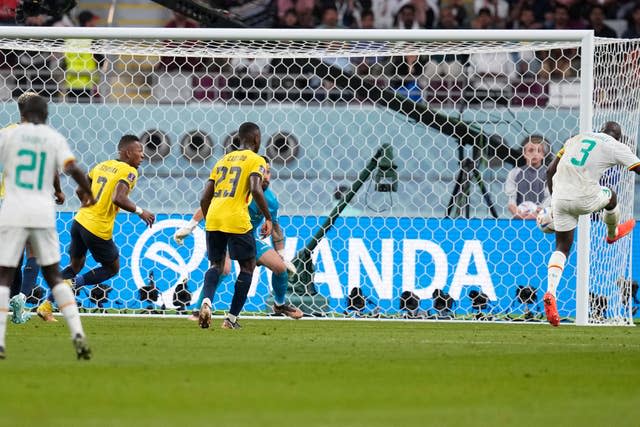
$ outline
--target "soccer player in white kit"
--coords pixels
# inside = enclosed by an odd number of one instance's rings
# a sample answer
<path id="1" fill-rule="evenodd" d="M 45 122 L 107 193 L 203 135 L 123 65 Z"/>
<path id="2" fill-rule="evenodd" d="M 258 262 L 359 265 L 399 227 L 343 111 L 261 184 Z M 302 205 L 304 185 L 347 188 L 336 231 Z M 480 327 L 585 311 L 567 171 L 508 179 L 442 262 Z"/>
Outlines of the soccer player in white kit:
<path id="1" fill-rule="evenodd" d="M 0 138 L 0 163 L 4 166 L 5 182 L 5 199 L 0 209 L 0 301 L 0 359 L 5 358 L 5 338 L 9 300 L 10 284 L 25 245 L 29 242 L 58 305 L 67 322 L 78 359 L 89 359 L 91 355 L 82 326 L 73 292 L 69 286 L 63 283 L 59 269 L 60 253 L 59 240 L 56 228 L 56 216 L 53 196 L 54 192 L 53 183 L 55 172 L 61 169 L 72 177 L 86 193 L 82 201 L 84 206 L 95 203 L 84 171 L 78 167 L 65 138 L 46 124 L 48 113 L 47 101 L 39 96 L 33 96 L 26 99 L 24 109 L 21 113 L 21 124 L 3 132 Z"/>
<path id="2" fill-rule="evenodd" d="M 620 142 L 621 128 L 617 122 L 606 122 L 600 133 L 592 132 L 579 134 L 567 140 L 548 169 L 547 174 L 547 184 L 552 195 L 552 214 L 556 240 L 556 250 L 552 254 L 548 263 L 548 288 L 543 298 L 546 316 L 551 325 L 558 326 L 560 321 L 556 303 L 556 290 L 574 240 L 574 230 L 577 226 L 579 216 L 593 213 L 604 209 L 603 220 L 607 227 L 606 243 L 611 244 L 632 232 L 635 225 L 634 218 L 619 225 L 620 217 L 616 193 L 610 188 L 600 186 L 599 182 L 604 172 L 612 166 L 620 165 L 640 175 L 640 160 L 627 145 Z"/>

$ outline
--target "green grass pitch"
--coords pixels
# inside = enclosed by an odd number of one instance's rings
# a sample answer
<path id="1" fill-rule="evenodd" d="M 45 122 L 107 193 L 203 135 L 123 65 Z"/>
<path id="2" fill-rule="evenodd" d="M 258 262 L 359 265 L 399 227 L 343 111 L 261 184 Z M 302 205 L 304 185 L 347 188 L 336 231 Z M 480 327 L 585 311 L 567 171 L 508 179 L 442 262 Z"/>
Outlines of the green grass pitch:
<path id="1" fill-rule="evenodd" d="M 95 355 L 91 361 L 76 361 L 64 322 L 45 324 L 36 318 L 24 325 L 8 325 L 6 360 L 0 362 L 0 426 L 9 426 L 355 426 L 627 426 L 640 426 L 640 328 L 581 327 L 563 326 L 554 329 L 548 325 L 347 321 L 244 320 L 242 331 L 219 330 L 220 320 L 215 318 L 212 329 L 202 330 L 186 319 L 84 317 L 84 322 Z"/>

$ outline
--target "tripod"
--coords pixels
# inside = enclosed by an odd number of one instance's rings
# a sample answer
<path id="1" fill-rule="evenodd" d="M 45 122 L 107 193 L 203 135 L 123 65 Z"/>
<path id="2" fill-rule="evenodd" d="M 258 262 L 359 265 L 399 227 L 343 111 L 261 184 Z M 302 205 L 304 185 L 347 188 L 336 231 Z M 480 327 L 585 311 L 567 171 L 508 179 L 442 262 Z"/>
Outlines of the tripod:
<path id="1" fill-rule="evenodd" d="M 485 202 L 490 211 L 492 217 L 497 218 L 498 214 L 490 194 L 479 170 L 476 166 L 476 160 L 479 155 L 479 151 L 474 146 L 473 153 L 474 160 L 465 156 L 463 143 L 460 143 L 458 147 L 458 158 L 460 162 L 460 169 L 457 173 L 454 186 L 449 204 L 447 208 L 447 213 L 446 217 L 460 217 L 464 208 L 464 218 L 470 218 L 470 205 L 469 200 L 472 180 L 479 186 L 479 187 Z"/>

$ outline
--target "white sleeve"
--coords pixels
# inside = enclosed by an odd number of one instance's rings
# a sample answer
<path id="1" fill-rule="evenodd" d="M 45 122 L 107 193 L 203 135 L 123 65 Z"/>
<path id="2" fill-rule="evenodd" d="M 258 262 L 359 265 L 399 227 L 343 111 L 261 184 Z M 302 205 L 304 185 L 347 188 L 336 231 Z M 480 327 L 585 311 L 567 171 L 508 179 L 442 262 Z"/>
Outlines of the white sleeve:
<path id="1" fill-rule="evenodd" d="M 508 203 L 511 204 L 516 205 L 517 195 L 517 183 L 514 181 L 520 169 L 518 167 L 514 167 L 508 174 L 505 183 L 505 187 L 504 191 L 508 198 Z"/>
<path id="2" fill-rule="evenodd" d="M 631 150 L 628 146 L 622 143 L 616 141 L 613 151 L 614 153 L 615 161 L 619 164 L 629 169 L 638 164 L 640 164 L 640 160 Z"/>
<path id="3" fill-rule="evenodd" d="M 64 169 L 64 167 L 69 160 L 75 160 L 75 157 L 72 152 L 66 139 L 59 134 L 59 141 L 57 145 L 56 166 L 57 169 L 60 170 Z"/>
<path id="4" fill-rule="evenodd" d="M 2 131 L 1 133 L 0 131 L 0 165 L 4 166 L 5 161 L 4 156 L 5 156 L 6 136 L 7 132 L 6 131 Z"/>

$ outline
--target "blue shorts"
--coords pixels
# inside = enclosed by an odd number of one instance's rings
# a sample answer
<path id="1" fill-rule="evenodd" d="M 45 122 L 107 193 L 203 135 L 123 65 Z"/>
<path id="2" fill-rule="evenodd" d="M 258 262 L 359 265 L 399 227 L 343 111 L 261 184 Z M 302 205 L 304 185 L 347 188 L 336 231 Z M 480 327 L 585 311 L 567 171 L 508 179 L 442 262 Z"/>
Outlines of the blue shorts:
<path id="1" fill-rule="evenodd" d="M 215 263 L 224 259 L 228 246 L 230 259 L 241 261 L 256 257 L 256 244 L 252 230 L 243 234 L 230 233 L 219 231 L 206 231 L 206 239 L 208 258 L 211 263 Z"/>
<path id="2" fill-rule="evenodd" d="M 97 262 L 104 265 L 113 263 L 119 256 L 119 252 L 115 244 L 112 239 L 105 240 L 95 235 L 85 228 L 78 222 L 74 220 L 70 231 L 71 237 L 70 249 L 69 251 L 71 258 L 84 258 L 88 250 Z"/>
<path id="3" fill-rule="evenodd" d="M 273 248 L 270 244 L 265 242 L 262 240 L 256 239 L 256 260 L 259 260 L 265 253 Z"/>

